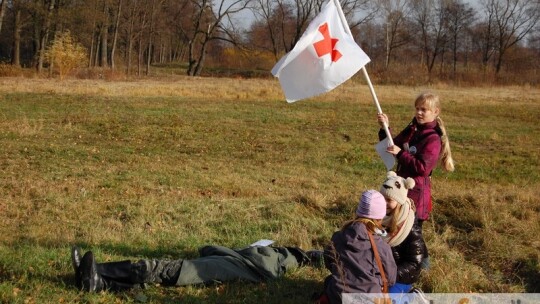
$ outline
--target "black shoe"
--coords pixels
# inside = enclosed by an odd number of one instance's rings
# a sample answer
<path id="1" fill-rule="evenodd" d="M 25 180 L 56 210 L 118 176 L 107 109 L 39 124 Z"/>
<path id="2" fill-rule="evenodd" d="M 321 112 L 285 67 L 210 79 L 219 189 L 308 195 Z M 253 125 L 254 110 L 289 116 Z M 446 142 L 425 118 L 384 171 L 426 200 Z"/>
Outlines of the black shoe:
<path id="1" fill-rule="evenodd" d="M 81 262 L 81 256 L 80 252 L 81 252 L 79 247 L 75 246 L 73 246 L 71 250 L 71 255 L 72 265 L 75 273 L 76 271 L 76 274 L 78 270 Z"/>
<path id="2" fill-rule="evenodd" d="M 82 287 L 82 285 L 80 271 L 79 267 L 81 262 L 80 248 L 76 247 L 78 246 L 73 246 L 71 250 L 71 257 L 72 265 L 75 273 L 75 277 L 76 285 L 80 290 Z"/>
<path id="3" fill-rule="evenodd" d="M 88 292 L 97 292 L 101 291 L 105 289 L 105 283 L 103 279 L 97 271 L 97 266 L 92 252 L 88 250 L 85 254 L 82 259 L 79 267 L 81 282 L 81 289 Z"/>

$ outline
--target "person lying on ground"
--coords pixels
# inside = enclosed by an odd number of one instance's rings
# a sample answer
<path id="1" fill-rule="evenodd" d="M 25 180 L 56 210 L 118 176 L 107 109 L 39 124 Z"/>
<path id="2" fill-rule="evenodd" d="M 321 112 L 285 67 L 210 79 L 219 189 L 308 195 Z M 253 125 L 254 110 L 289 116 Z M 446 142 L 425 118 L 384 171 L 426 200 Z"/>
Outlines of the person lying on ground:
<path id="1" fill-rule="evenodd" d="M 281 276 L 291 269 L 313 263 L 317 264 L 321 255 L 310 256 L 312 252 L 307 252 L 295 247 L 252 246 L 236 250 L 220 246 L 204 246 L 199 251 L 201 257 L 194 259 L 142 259 L 134 263 L 129 260 L 116 262 L 96 263 L 94 255 L 91 251 L 86 252 L 82 258 L 80 249 L 74 245 L 71 252 L 72 263 L 75 272 L 77 288 L 87 292 L 97 292 L 105 290 L 118 291 L 139 287 L 147 283 L 156 283 L 165 286 L 179 286 L 240 280 L 252 282 L 261 282 L 277 278 Z"/>

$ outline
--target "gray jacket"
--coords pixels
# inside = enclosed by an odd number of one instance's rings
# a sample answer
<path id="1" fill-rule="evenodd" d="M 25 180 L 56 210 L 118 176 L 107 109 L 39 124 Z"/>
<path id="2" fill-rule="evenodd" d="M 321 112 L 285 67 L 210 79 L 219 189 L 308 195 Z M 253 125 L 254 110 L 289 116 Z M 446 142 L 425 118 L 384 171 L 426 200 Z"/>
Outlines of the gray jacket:
<path id="1" fill-rule="evenodd" d="M 341 293 L 381 293 L 383 284 L 382 276 L 376 262 L 366 227 L 363 223 L 355 222 L 344 229 L 334 233 L 331 240 L 331 244 L 325 248 L 325 264 L 332 274 L 325 279 L 325 292 L 331 303 L 341 303 Z M 389 287 L 394 284 L 396 280 L 397 270 L 396 264 L 393 258 L 391 248 L 380 236 L 374 234 L 374 238 L 388 282 Z"/>

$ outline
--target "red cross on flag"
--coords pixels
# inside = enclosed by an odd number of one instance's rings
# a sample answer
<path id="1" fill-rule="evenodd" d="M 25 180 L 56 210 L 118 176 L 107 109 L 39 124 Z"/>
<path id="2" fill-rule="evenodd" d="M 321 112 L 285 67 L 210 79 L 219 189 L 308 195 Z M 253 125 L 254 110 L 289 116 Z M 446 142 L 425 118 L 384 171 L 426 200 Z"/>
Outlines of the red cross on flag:
<path id="1" fill-rule="evenodd" d="M 329 0 L 322 10 L 309 25 L 304 33 L 293 49 L 281 59 L 272 69 L 272 74 L 279 79 L 287 101 L 291 102 L 325 93 L 340 85 L 351 77 L 366 64 L 371 60 L 356 43 L 351 35 L 340 6 L 336 4 L 337 0 Z"/>

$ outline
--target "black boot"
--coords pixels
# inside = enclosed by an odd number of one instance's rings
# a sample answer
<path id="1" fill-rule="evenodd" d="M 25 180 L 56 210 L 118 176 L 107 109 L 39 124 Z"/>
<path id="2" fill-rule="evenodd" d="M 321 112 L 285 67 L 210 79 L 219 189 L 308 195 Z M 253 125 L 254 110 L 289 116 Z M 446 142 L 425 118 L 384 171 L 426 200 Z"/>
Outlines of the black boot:
<path id="1" fill-rule="evenodd" d="M 118 291 L 130 289 L 138 287 L 140 282 L 137 279 L 136 273 L 133 272 L 133 264 L 129 261 L 103 263 L 97 264 L 91 251 L 88 251 L 83 257 L 79 267 L 80 275 L 81 289 L 88 292 L 97 292 L 105 290 Z"/>
<path id="2" fill-rule="evenodd" d="M 80 289 L 82 288 L 81 277 L 79 268 L 81 261 L 80 249 L 76 246 L 73 246 L 71 252 L 71 256 L 72 264 L 75 274 L 75 278 L 77 287 Z"/>
<path id="3" fill-rule="evenodd" d="M 76 246 L 73 246 L 71 250 L 71 254 L 72 264 L 73 267 L 75 272 L 77 272 L 81 262 L 81 259 L 80 248 Z"/>
<path id="4" fill-rule="evenodd" d="M 89 292 L 97 292 L 105 290 L 105 284 L 103 278 L 98 274 L 97 270 L 97 266 L 92 252 L 88 250 L 85 254 L 82 259 L 79 267 L 80 275 L 80 286 L 82 290 Z"/>

